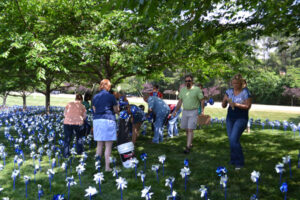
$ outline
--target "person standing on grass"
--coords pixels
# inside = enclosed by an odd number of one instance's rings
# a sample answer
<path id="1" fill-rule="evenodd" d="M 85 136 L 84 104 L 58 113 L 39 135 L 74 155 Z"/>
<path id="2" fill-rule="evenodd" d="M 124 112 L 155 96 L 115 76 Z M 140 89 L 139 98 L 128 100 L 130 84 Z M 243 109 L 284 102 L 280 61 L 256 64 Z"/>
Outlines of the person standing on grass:
<path id="1" fill-rule="evenodd" d="M 148 113 L 149 115 L 152 111 L 156 116 L 154 123 L 154 136 L 152 142 L 158 144 L 159 142 L 163 142 L 163 129 L 164 123 L 165 123 L 170 112 L 170 109 L 168 105 L 161 99 L 155 96 L 150 96 L 149 93 L 143 93 L 143 97 L 144 101 L 148 103 Z"/>
<path id="2" fill-rule="evenodd" d="M 110 164 L 110 158 L 112 147 L 113 141 L 116 141 L 117 136 L 116 135 L 116 118 L 115 114 L 119 112 L 119 108 L 116 99 L 113 94 L 110 93 L 111 85 L 110 81 L 107 79 L 103 79 L 100 83 L 100 92 L 94 96 L 92 101 L 93 103 L 94 116 L 93 117 L 94 136 L 94 140 L 97 141 L 97 145 L 96 154 L 101 157 L 103 149 L 105 143 L 105 171 L 111 171 Z"/>
<path id="3" fill-rule="evenodd" d="M 243 87 L 244 80 L 240 74 L 236 74 L 233 78 L 231 82 L 233 88 L 227 89 L 222 102 L 222 108 L 226 108 L 229 103 L 228 111 L 226 119 L 226 125 L 230 146 L 230 157 L 231 155 L 230 163 L 235 166 L 235 169 L 238 170 L 244 166 L 244 157 L 241 144 L 240 143 L 240 138 L 242 134 L 247 126 L 247 123 L 249 119 L 249 111 L 252 102 L 251 95 L 248 89 Z"/>
<path id="4" fill-rule="evenodd" d="M 190 151 L 192 146 L 193 134 L 193 130 L 197 128 L 198 110 L 200 103 L 203 98 L 203 94 L 200 88 L 194 85 L 193 82 L 193 76 L 191 75 L 186 75 L 185 78 L 185 85 L 180 91 L 179 96 L 179 100 L 173 113 L 173 116 L 177 116 L 176 115 L 182 104 L 183 104 L 183 108 L 181 122 L 181 128 L 186 130 L 187 139 L 187 143 L 186 148 L 184 151 L 185 154 L 188 154 Z"/>
<path id="5" fill-rule="evenodd" d="M 89 101 L 90 101 L 92 97 L 91 93 L 87 92 L 86 92 L 84 96 L 84 101 L 82 103 L 85 107 L 87 115 L 88 114 L 90 113 L 90 109 L 91 107 Z M 88 119 L 88 116 L 84 121 L 84 133 L 86 136 L 90 134 L 91 130 L 91 125 Z"/>
<path id="6" fill-rule="evenodd" d="M 63 156 L 67 159 L 70 155 L 70 141 L 71 141 L 74 134 L 76 135 L 76 150 L 77 154 L 81 154 L 83 151 L 83 142 L 82 137 L 84 133 L 84 121 L 86 117 L 86 110 L 82 102 L 83 99 L 81 94 L 76 94 L 75 101 L 68 103 L 64 111 L 64 132 L 65 136 L 64 139 L 64 143 Z"/>

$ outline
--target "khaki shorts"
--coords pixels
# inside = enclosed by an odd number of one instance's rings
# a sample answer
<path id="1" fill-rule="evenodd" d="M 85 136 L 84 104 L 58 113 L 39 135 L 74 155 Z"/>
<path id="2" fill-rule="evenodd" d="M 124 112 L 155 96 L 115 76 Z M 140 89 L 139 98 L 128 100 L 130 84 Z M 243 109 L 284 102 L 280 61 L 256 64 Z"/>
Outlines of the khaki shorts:
<path id="1" fill-rule="evenodd" d="M 181 123 L 181 129 L 196 129 L 197 127 L 198 110 L 199 109 L 195 109 L 193 110 L 183 110 L 182 114 Z"/>

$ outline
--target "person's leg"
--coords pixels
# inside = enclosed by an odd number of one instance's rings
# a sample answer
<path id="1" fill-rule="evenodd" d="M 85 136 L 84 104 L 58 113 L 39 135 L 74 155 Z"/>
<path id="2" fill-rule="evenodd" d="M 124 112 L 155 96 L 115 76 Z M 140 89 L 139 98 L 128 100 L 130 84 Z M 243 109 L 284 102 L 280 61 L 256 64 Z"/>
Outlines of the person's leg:
<path id="1" fill-rule="evenodd" d="M 111 171 L 112 169 L 110 167 L 110 159 L 112 147 L 113 141 L 105 141 L 105 171 Z"/>
<path id="2" fill-rule="evenodd" d="M 82 154 L 83 150 L 84 152 L 83 145 L 83 141 L 82 136 L 83 138 L 84 132 L 85 130 L 84 125 L 74 125 L 74 128 L 76 136 L 76 150 L 77 154 Z"/>
<path id="3" fill-rule="evenodd" d="M 164 114 L 158 114 L 157 116 L 156 114 L 156 119 L 154 125 L 154 134 L 153 143 L 158 143 L 163 141 L 163 128 L 165 116 Z"/>
<path id="4" fill-rule="evenodd" d="M 102 154 L 104 142 L 102 141 L 97 141 L 97 144 L 96 155 L 102 157 Z"/>
<path id="5" fill-rule="evenodd" d="M 169 120 L 168 123 L 167 130 L 168 128 L 168 137 L 171 138 L 174 136 L 174 126 L 175 122 L 174 118 L 173 118 Z"/>
<path id="6" fill-rule="evenodd" d="M 187 129 L 187 147 L 190 148 L 191 148 L 192 144 L 193 137 L 194 133 L 193 134 L 193 129 Z"/>
<path id="7" fill-rule="evenodd" d="M 70 153 L 70 142 L 72 137 L 73 131 L 72 125 L 70 125 L 64 124 L 64 135 L 65 133 L 64 140 L 63 155 L 65 158 L 69 157 Z"/>
<path id="8" fill-rule="evenodd" d="M 195 110 L 189 111 L 188 126 L 187 131 L 186 129 L 187 137 L 187 150 L 189 150 L 192 146 L 193 134 L 194 136 L 193 130 L 197 128 L 197 121 L 198 115 L 198 111 L 196 108 Z"/>
<path id="9" fill-rule="evenodd" d="M 140 122 L 138 123 L 133 124 L 132 133 L 132 141 L 135 145 L 136 140 L 138 136 L 139 131 L 142 123 Z"/>
<path id="10" fill-rule="evenodd" d="M 242 134 L 247 126 L 247 119 L 237 119 L 234 124 L 232 130 L 231 135 L 229 139 L 230 140 L 231 154 L 233 155 L 231 155 L 233 162 L 233 163 L 236 167 L 240 167 L 244 166 L 244 157 L 241 144 L 240 143 L 240 138 Z"/>
<path id="11" fill-rule="evenodd" d="M 226 126 L 228 138 L 230 146 L 230 164 L 234 165 L 234 158 L 232 157 L 233 153 L 232 152 L 232 148 L 230 143 L 230 139 L 232 134 L 232 131 L 235 120 L 227 117 L 226 120 Z"/>

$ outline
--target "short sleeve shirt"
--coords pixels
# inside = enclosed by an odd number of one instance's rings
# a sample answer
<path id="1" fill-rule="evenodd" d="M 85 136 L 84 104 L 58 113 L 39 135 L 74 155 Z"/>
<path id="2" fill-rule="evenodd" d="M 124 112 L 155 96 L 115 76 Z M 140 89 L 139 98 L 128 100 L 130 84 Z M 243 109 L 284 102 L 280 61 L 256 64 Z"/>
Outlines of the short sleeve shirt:
<path id="1" fill-rule="evenodd" d="M 112 94 L 105 90 L 101 90 L 100 92 L 93 97 L 93 106 L 95 107 L 94 118 L 95 119 L 105 119 L 114 120 L 116 119 L 115 114 L 113 108 L 113 106 L 116 106 L 117 104 L 116 98 Z"/>
<path id="2" fill-rule="evenodd" d="M 156 115 L 165 114 L 169 113 L 170 111 L 170 109 L 168 105 L 161 99 L 155 96 L 149 96 L 148 101 L 148 106 Z"/>
<path id="3" fill-rule="evenodd" d="M 248 98 L 251 98 L 251 94 L 248 88 L 244 88 L 238 95 L 234 95 L 234 91 L 233 88 L 229 88 L 231 89 L 226 90 L 226 94 L 230 100 L 231 98 L 232 100 L 232 102 L 237 103 L 243 104 Z M 237 118 L 248 118 L 248 110 L 240 109 L 235 107 L 233 111 L 230 105 L 228 108 L 228 117 Z"/>
<path id="4" fill-rule="evenodd" d="M 183 87 L 180 91 L 179 95 L 179 99 L 181 99 L 183 103 L 183 109 L 186 110 L 192 110 L 197 109 L 199 108 L 201 99 L 203 99 L 203 94 L 202 90 L 198 87 L 196 86 L 192 86 L 191 89 L 186 88 L 188 87 Z"/>

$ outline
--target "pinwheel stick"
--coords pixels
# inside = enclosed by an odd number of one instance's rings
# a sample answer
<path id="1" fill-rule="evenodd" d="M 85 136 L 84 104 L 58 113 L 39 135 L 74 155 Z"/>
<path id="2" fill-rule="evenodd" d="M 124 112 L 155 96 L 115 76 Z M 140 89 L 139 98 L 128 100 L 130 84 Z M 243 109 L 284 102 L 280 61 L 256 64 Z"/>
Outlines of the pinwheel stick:
<path id="1" fill-rule="evenodd" d="M 280 172 L 280 176 L 279 185 L 281 185 L 282 177 L 282 172 Z"/>
<path id="2" fill-rule="evenodd" d="M 123 199 L 123 197 L 122 186 L 122 184 L 120 188 L 121 194 L 121 200 Z"/>
<path id="3" fill-rule="evenodd" d="M 289 165 L 290 173 L 290 178 L 292 178 L 292 174 L 291 165 L 291 161 L 289 161 Z"/>
<path id="4" fill-rule="evenodd" d="M 99 179 L 99 192 L 101 195 L 101 184 Z"/>
<path id="5" fill-rule="evenodd" d="M 163 174 L 164 177 L 164 161 L 162 164 Z"/>
<path id="6" fill-rule="evenodd" d="M 187 175 L 185 173 L 185 192 L 187 189 Z"/>
<path id="7" fill-rule="evenodd" d="M 13 190 L 15 190 L 15 180 L 16 178 L 14 176 L 13 181 Z"/>
<path id="8" fill-rule="evenodd" d="M 26 181 L 25 186 L 26 190 L 25 188 L 26 194 L 26 199 L 28 197 L 27 192 L 27 185 L 28 183 Z"/>
<path id="9" fill-rule="evenodd" d="M 68 200 L 70 199 L 70 182 L 68 182 Z"/>
<path id="10" fill-rule="evenodd" d="M 82 185 L 81 180 L 81 176 L 82 175 L 78 174 L 80 182 L 80 185 Z"/>
<path id="11" fill-rule="evenodd" d="M 259 190 L 259 186 L 258 188 L 259 183 L 259 179 L 257 179 L 256 184 L 257 188 L 256 186 L 256 196 L 258 199 Z"/>
<path id="12" fill-rule="evenodd" d="M 157 169 L 156 171 L 156 177 L 158 182 L 159 182 L 158 171 Z"/>

